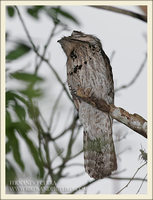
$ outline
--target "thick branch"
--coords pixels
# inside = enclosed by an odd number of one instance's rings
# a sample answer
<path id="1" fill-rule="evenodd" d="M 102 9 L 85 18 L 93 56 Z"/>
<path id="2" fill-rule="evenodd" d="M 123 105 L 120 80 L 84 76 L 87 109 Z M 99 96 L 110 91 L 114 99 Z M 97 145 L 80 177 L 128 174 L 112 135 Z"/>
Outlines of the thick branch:
<path id="1" fill-rule="evenodd" d="M 119 8 L 111 6 L 96 6 L 94 5 L 90 7 L 92 7 L 99 8 L 97 9 L 102 9 L 118 13 L 130 16 L 136 18 L 145 22 L 147 22 L 147 17 L 144 15 L 139 14 L 134 12 Z"/>
<path id="2" fill-rule="evenodd" d="M 75 95 L 82 100 L 95 107 L 100 110 L 104 112 L 108 112 L 111 117 L 124 124 L 130 128 L 146 138 L 147 138 L 147 122 L 144 118 L 137 114 L 131 114 L 129 113 L 125 110 L 122 108 L 114 106 L 116 105 L 111 105 L 107 104 L 105 100 L 101 99 L 97 99 L 94 97 L 93 96 L 89 97 L 89 96 L 85 94 L 83 89 L 79 89 L 76 93 Z"/>
<path id="3" fill-rule="evenodd" d="M 112 118 L 115 119 L 120 122 L 124 124 L 130 128 L 146 138 L 147 138 L 147 122 L 144 118 L 137 114 L 136 113 L 132 114 L 129 113 L 125 110 L 119 107 L 115 107 L 114 105 L 110 105 L 110 112 L 109 112 Z"/>

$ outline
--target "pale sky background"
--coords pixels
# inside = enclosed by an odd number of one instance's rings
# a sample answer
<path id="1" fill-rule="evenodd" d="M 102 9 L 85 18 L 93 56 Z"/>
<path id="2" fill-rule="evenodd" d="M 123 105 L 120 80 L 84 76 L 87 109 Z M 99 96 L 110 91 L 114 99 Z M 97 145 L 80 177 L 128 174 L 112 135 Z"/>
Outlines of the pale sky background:
<path id="1" fill-rule="evenodd" d="M 64 82 L 66 81 L 66 57 L 57 40 L 64 36 L 69 36 L 73 30 L 79 30 L 88 34 L 93 34 L 98 37 L 101 41 L 105 52 L 109 58 L 114 50 L 116 52 L 111 64 L 112 66 L 115 88 L 128 83 L 133 77 L 139 68 L 144 59 L 147 48 L 146 42 L 147 32 L 147 25 L 142 21 L 123 15 L 85 6 L 63 6 L 64 9 L 71 12 L 81 23 L 80 28 L 72 23 L 67 23 L 71 31 L 64 31 L 56 36 L 54 37 L 48 50 L 51 62 Z M 141 136 L 122 124 L 114 124 L 114 134 L 120 133 L 121 135 L 127 134 L 126 139 L 116 144 L 116 149 L 117 153 L 127 150 L 121 154 L 118 160 L 118 171 L 125 169 L 127 170 L 117 175 L 120 177 L 132 177 L 139 166 L 142 165 L 142 161 L 138 159 L 141 146 L 145 149 L 147 148 L 147 144 L 146 139 Z M 130 87 L 128 89 L 122 90 L 115 95 L 115 105 L 123 108 L 131 113 L 136 113 L 147 119 L 147 66 L 145 66 L 137 81 Z M 49 120 L 50 113 L 54 102 L 61 89 L 55 77 L 47 66 L 43 64 L 40 69 L 39 74 L 47 79 L 43 86 L 46 96 L 38 102 L 45 119 Z M 21 12 L 24 18 L 26 24 L 35 43 L 40 45 L 40 47 L 45 44 L 48 36 L 53 25 L 51 20 L 43 14 L 38 22 L 26 15 L 26 13 Z M 108 194 L 115 193 L 123 187 L 128 181 L 119 181 L 107 179 L 103 179 L 89 186 L 87 193 L 90 194 L 97 194 L 95 193 Z M 24 38 L 27 40 L 24 30 L 17 16 L 12 19 L 6 17 L 6 30 L 11 33 L 11 38 L 16 39 L 20 39 Z M 58 134 L 65 124 L 68 114 L 73 107 L 72 103 L 64 96 L 63 97 L 59 108 L 60 116 L 54 135 Z M 28 54 L 22 59 L 20 59 L 8 65 L 11 71 L 15 71 L 24 67 L 29 71 L 33 72 L 35 66 L 34 61 L 35 56 Z M 93 180 L 85 173 L 82 177 L 60 181 L 58 187 L 77 187 L 88 181 Z M 23 141 L 21 141 L 22 146 L 21 150 L 24 156 L 23 158 L 25 162 L 30 162 L 26 172 L 35 165 L 29 156 L 29 152 Z M 137 191 L 141 183 L 140 181 L 134 181 L 121 193 L 126 194 L 135 194 Z M 83 136 L 82 129 L 77 139 L 75 153 L 83 146 Z M 66 170 L 68 172 L 72 175 L 76 173 L 76 171 L 81 172 L 85 169 L 82 167 L 73 167 Z M 142 14 L 138 8 L 133 6 L 122 6 L 122 8 L 128 9 Z M 137 175 L 137 177 L 145 178 L 146 173 L 146 168 L 142 168 Z M 80 156 L 73 160 L 74 163 L 78 162 L 83 164 L 83 153 Z M 147 183 L 145 182 L 142 187 L 140 193 L 147 193 Z M 15 82 L 9 82 L 8 87 L 12 88 L 17 86 Z M 62 141 L 61 146 L 67 142 L 67 136 L 65 136 Z M 21 174 L 22 179 L 31 175 L 24 174 L 26 175 Z M 71 116 L 70 114 L 67 124 L 70 120 Z"/>

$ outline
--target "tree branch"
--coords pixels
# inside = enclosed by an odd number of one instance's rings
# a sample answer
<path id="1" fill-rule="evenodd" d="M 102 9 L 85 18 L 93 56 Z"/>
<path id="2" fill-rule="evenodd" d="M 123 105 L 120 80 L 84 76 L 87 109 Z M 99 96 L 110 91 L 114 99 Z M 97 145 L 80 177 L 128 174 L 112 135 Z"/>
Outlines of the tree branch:
<path id="1" fill-rule="evenodd" d="M 14 6 L 16 10 L 20 20 L 23 26 L 25 32 L 28 38 L 28 39 L 30 42 L 35 52 L 36 51 L 37 53 L 37 49 L 35 45 L 36 44 L 34 44 L 32 39 L 26 26 L 23 19 L 17 6 Z"/>
<path id="2" fill-rule="evenodd" d="M 53 37 L 56 29 L 57 27 L 56 23 L 51 31 L 46 43 L 44 47 L 44 50 L 42 56 L 43 57 L 45 57 L 46 53 L 46 52 Z M 41 58 L 38 64 L 36 65 L 35 72 L 36 74 L 38 71 L 38 70 L 40 67 L 43 61 L 43 59 Z"/>
<path id="3" fill-rule="evenodd" d="M 115 107 L 115 105 L 110 105 L 110 111 L 109 113 L 113 119 L 115 119 L 120 122 L 124 124 L 130 128 L 146 138 L 147 138 L 147 122 L 144 118 L 137 114 L 136 113 L 132 114 L 128 113 L 127 111 L 122 108 L 118 107 Z"/>
<path id="4" fill-rule="evenodd" d="M 120 90 L 125 89 L 129 87 L 133 84 L 134 84 L 134 83 L 137 79 L 141 73 L 145 65 L 147 59 L 147 55 L 146 53 L 144 60 L 140 66 L 140 67 L 137 72 L 129 83 L 125 85 L 120 86 L 119 88 L 115 89 L 115 92 L 118 92 Z"/>
<path id="5" fill-rule="evenodd" d="M 119 8 L 111 6 L 97 6 L 93 5 L 90 7 L 99 8 L 97 9 L 102 9 L 118 13 L 130 16 L 134 18 L 136 18 L 143 21 L 143 22 L 147 22 L 147 16 L 139 14 L 134 12 Z"/>
<path id="6" fill-rule="evenodd" d="M 30 43 L 31 44 L 33 49 L 37 56 L 41 58 L 41 60 L 45 62 L 47 64 L 54 74 L 59 82 L 62 86 L 68 97 L 71 101 L 72 103 L 72 99 L 65 85 L 62 81 L 60 77 L 56 71 L 53 67 L 51 63 L 50 64 L 49 60 L 44 57 L 44 55 L 41 55 L 38 51 L 38 50 L 35 45 L 26 26 L 24 21 L 19 10 L 17 6 L 15 6 L 16 9 L 20 20 L 25 31 L 28 39 Z M 46 53 L 46 49 L 44 52 Z M 50 42 L 50 37 L 49 40 Z"/>
<path id="7" fill-rule="evenodd" d="M 140 169 L 146 165 L 147 163 L 148 162 L 145 163 L 138 168 L 132 177 L 126 185 L 120 190 L 115 194 L 118 194 L 122 191 L 127 187 L 128 187 L 128 186 L 131 182 L 132 180 L 133 182 L 134 178 Z"/>
<path id="8" fill-rule="evenodd" d="M 138 194 L 144 182 L 145 180 L 146 182 L 147 173 L 144 178 L 143 177 L 142 182 L 139 188 L 137 189 L 139 190 L 135 193 Z"/>
<path id="9" fill-rule="evenodd" d="M 107 178 L 117 180 L 131 180 L 131 178 L 127 177 L 105 177 Z M 132 181 L 140 181 L 147 182 L 146 175 L 145 178 L 141 179 L 143 178 L 133 178 Z"/>
<path id="10" fill-rule="evenodd" d="M 84 184 L 76 189 L 69 194 L 74 194 L 78 191 L 84 188 L 85 188 L 93 183 L 98 181 L 99 180 L 101 179 L 97 179 L 90 181 L 85 184 Z"/>
<path id="11" fill-rule="evenodd" d="M 79 90 L 78 89 L 75 95 L 82 100 L 91 105 L 104 112 L 110 113 L 108 114 L 114 119 L 115 119 L 120 122 L 127 126 L 138 133 L 146 138 L 147 138 L 147 122 L 144 118 L 137 114 L 131 114 L 129 113 L 125 110 L 123 108 L 117 107 L 116 106 L 111 104 L 112 105 L 107 104 L 105 100 L 101 99 L 98 99 L 93 96 L 91 96 L 89 97 L 87 93 L 86 95 L 84 91 L 81 87 Z"/>

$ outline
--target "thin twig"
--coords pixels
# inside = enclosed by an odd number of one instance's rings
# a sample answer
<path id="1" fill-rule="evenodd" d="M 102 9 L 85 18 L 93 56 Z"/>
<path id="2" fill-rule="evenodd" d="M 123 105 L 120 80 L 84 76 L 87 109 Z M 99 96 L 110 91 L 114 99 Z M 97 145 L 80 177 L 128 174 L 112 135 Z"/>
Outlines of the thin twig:
<path id="1" fill-rule="evenodd" d="M 122 154 L 127 151 L 131 150 L 131 147 L 129 146 L 127 147 L 126 147 L 121 151 L 116 154 L 116 156 L 118 156 Z"/>
<path id="2" fill-rule="evenodd" d="M 83 154 L 83 149 L 81 150 L 70 158 L 71 159 L 73 159 L 80 155 L 82 152 Z"/>
<path id="3" fill-rule="evenodd" d="M 136 194 L 138 194 L 145 180 L 146 182 L 147 180 L 146 181 L 147 173 L 144 178 L 143 177 L 142 182 Z"/>
<path id="4" fill-rule="evenodd" d="M 90 7 L 99 8 L 97 9 L 102 9 L 114 12 L 121 14 L 123 14 L 134 18 L 144 21 L 142 22 L 147 22 L 147 17 L 144 15 L 139 14 L 132 11 L 127 10 L 111 6 L 97 6 L 93 5 Z"/>
<path id="5" fill-rule="evenodd" d="M 140 67 L 137 72 L 129 83 L 125 85 L 120 86 L 119 88 L 115 89 L 115 92 L 117 92 L 123 89 L 125 89 L 129 87 L 133 84 L 134 84 L 134 83 L 137 79 L 141 73 L 146 63 L 147 57 L 147 56 L 146 54 L 143 62 L 140 66 Z"/>
<path id="6" fill-rule="evenodd" d="M 70 127 L 68 127 L 55 137 L 53 138 L 52 139 L 52 140 L 56 140 L 61 137 L 67 132 L 71 130 L 75 127 L 76 127 L 76 125 L 78 118 L 76 117 L 74 117 L 73 120 L 69 126 Z"/>
<path id="7" fill-rule="evenodd" d="M 128 134 L 127 133 L 123 135 L 120 135 L 124 133 L 122 133 L 119 135 L 117 135 L 115 140 L 113 141 L 115 142 L 119 142 L 123 140 L 124 138 L 125 140 Z"/>
<path id="8" fill-rule="evenodd" d="M 84 184 L 71 192 L 70 194 L 73 194 L 82 189 L 85 188 L 93 183 L 98 181 L 99 180 L 101 179 L 95 179 L 95 180 L 88 182 L 85 184 Z"/>
<path id="9" fill-rule="evenodd" d="M 148 162 L 145 163 L 138 168 L 132 177 L 131 179 L 130 177 L 130 180 L 123 188 L 119 190 L 116 194 L 118 194 L 122 191 L 127 187 L 128 187 L 128 186 L 134 178 L 140 169 L 146 165 L 147 163 Z"/>
<path id="10" fill-rule="evenodd" d="M 60 168 L 57 174 L 58 177 L 61 177 L 63 171 L 67 162 L 71 159 L 72 150 L 72 146 L 74 143 L 74 138 L 76 121 L 73 122 L 75 122 L 73 127 L 72 127 L 70 136 L 68 144 L 67 151 L 65 157 L 63 157 L 62 163 L 60 167 L 58 168 Z"/>
<path id="11" fill-rule="evenodd" d="M 44 50 L 42 56 L 43 57 L 45 57 L 46 53 L 47 50 L 50 44 L 52 38 L 53 38 L 55 31 L 57 27 L 56 23 L 50 32 L 50 34 L 44 47 Z M 35 73 L 37 73 L 39 68 L 40 68 L 41 65 L 43 61 L 42 57 L 40 61 L 39 63 L 38 63 L 35 69 Z"/>
<path id="12" fill-rule="evenodd" d="M 76 178 L 81 176 L 85 174 L 84 170 L 83 172 L 72 175 L 65 176 L 67 177 L 65 178 L 71 178 L 69 179 L 73 178 Z"/>
<path id="13" fill-rule="evenodd" d="M 115 171 L 112 175 L 114 175 L 112 176 L 120 174 L 126 171 L 126 169 L 123 169 L 119 171 Z"/>
<path id="14" fill-rule="evenodd" d="M 73 163 L 71 164 L 67 164 L 66 163 L 65 168 L 72 167 L 76 167 L 77 166 L 82 168 L 83 166 L 83 164 L 79 163 Z M 59 165 L 52 169 L 55 170 L 61 167 L 62 164 Z"/>
<path id="15" fill-rule="evenodd" d="M 62 89 L 57 97 L 57 100 L 56 98 L 55 103 L 52 110 L 49 122 L 48 131 L 50 131 L 52 127 L 54 117 L 56 109 L 61 99 L 61 97 L 63 93 L 63 89 Z"/>
<path id="16" fill-rule="evenodd" d="M 73 163 L 71 164 L 67 164 L 66 167 L 74 167 L 72 166 L 77 167 L 75 166 L 83 167 L 83 164 L 79 163 Z"/>
<path id="17" fill-rule="evenodd" d="M 55 175 L 53 172 L 52 165 L 52 160 L 51 162 L 49 151 L 50 153 L 49 146 L 49 142 L 46 138 L 46 144 L 44 146 L 46 156 L 47 164 L 48 173 L 50 176 L 52 182 L 51 185 L 51 187 L 52 185 L 55 189 L 56 187 L 57 193 L 61 193 L 60 192 L 56 186 L 55 181 L 54 183 L 55 177 L 54 179 Z"/>
<path id="18" fill-rule="evenodd" d="M 118 180 L 131 180 L 131 178 L 127 177 L 106 177 L 106 178 Z M 145 179 L 146 177 L 146 175 L 144 179 L 140 178 L 134 178 L 133 181 L 145 181 L 146 183 L 147 179 Z"/>
<path id="19" fill-rule="evenodd" d="M 40 118 L 42 119 L 43 123 L 48 130 L 48 125 L 44 117 L 40 111 L 39 109 Z"/>
<path id="20" fill-rule="evenodd" d="M 53 144 L 57 154 L 52 158 L 52 162 L 54 162 L 56 158 L 60 158 L 63 159 L 63 157 L 62 153 L 64 152 L 64 148 L 57 146 L 59 145 L 55 142 L 57 141 L 54 141 Z"/>
<path id="21" fill-rule="evenodd" d="M 72 103 L 72 99 L 65 85 L 62 81 L 58 74 L 49 61 L 49 60 L 44 57 L 38 52 L 38 50 L 35 45 L 34 42 L 33 42 L 28 30 L 23 19 L 19 10 L 17 6 L 15 6 L 16 9 L 20 20 L 22 24 L 28 38 L 28 39 L 32 46 L 34 51 L 42 60 L 42 61 L 46 62 L 46 63 L 54 74 L 59 82 L 62 86 L 68 97 L 71 101 Z"/>
<path id="22" fill-rule="evenodd" d="M 55 75 L 57 79 L 62 86 L 68 97 L 71 101 L 72 102 L 73 102 L 71 97 L 65 85 L 62 81 L 55 69 L 53 67 L 47 59 L 43 58 L 43 59 L 48 65 L 52 71 Z"/>
<path id="23" fill-rule="evenodd" d="M 22 24 L 28 38 L 35 52 L 36 50 L 37 52 L 37 49 L 34 43 L 33 42 L 33 41 L 26 26 L 23 19 L 17 6 L 15 6 L 16 9 L 20 20 Z"/>
<path id="24" fill-rule="evenodd" d="M 47 181 L 48 175 L 50 174 L 47 173 L 44 178 L 44 180 L 40 185 L 39 183 L 39 188 L 40 194 L 43 194 L 44 191 L 43 190 L 45 186 L 44 183 L 48 182 Z"/>

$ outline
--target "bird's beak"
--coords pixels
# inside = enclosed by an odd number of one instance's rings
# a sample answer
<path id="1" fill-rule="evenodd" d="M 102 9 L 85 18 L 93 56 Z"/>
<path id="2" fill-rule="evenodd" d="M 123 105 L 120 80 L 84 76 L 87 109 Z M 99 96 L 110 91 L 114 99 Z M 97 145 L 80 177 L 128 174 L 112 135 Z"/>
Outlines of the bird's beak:
<path id="1" fill-rule="evenodd" d="M 60 44 L 64 51 L 67 56 L 69 56 L 70 53 L 74 47 L 74 45 L 72 41 L 71 37 L 64 37 L 62 38 L 56 42 L 60 43 Z"/>
<path id="2" fill-rule="evenodd" d="M 61 39 L 56 42 L 61 43 L 61 40 L 63 39 Z"/>
<path id="3" fill-rule="evenodd" d="M 57 42 L 61 44 L 59 45 L 61 45 L 66 42 L 66 37 L 64 37 L 57 41 Z"/>

